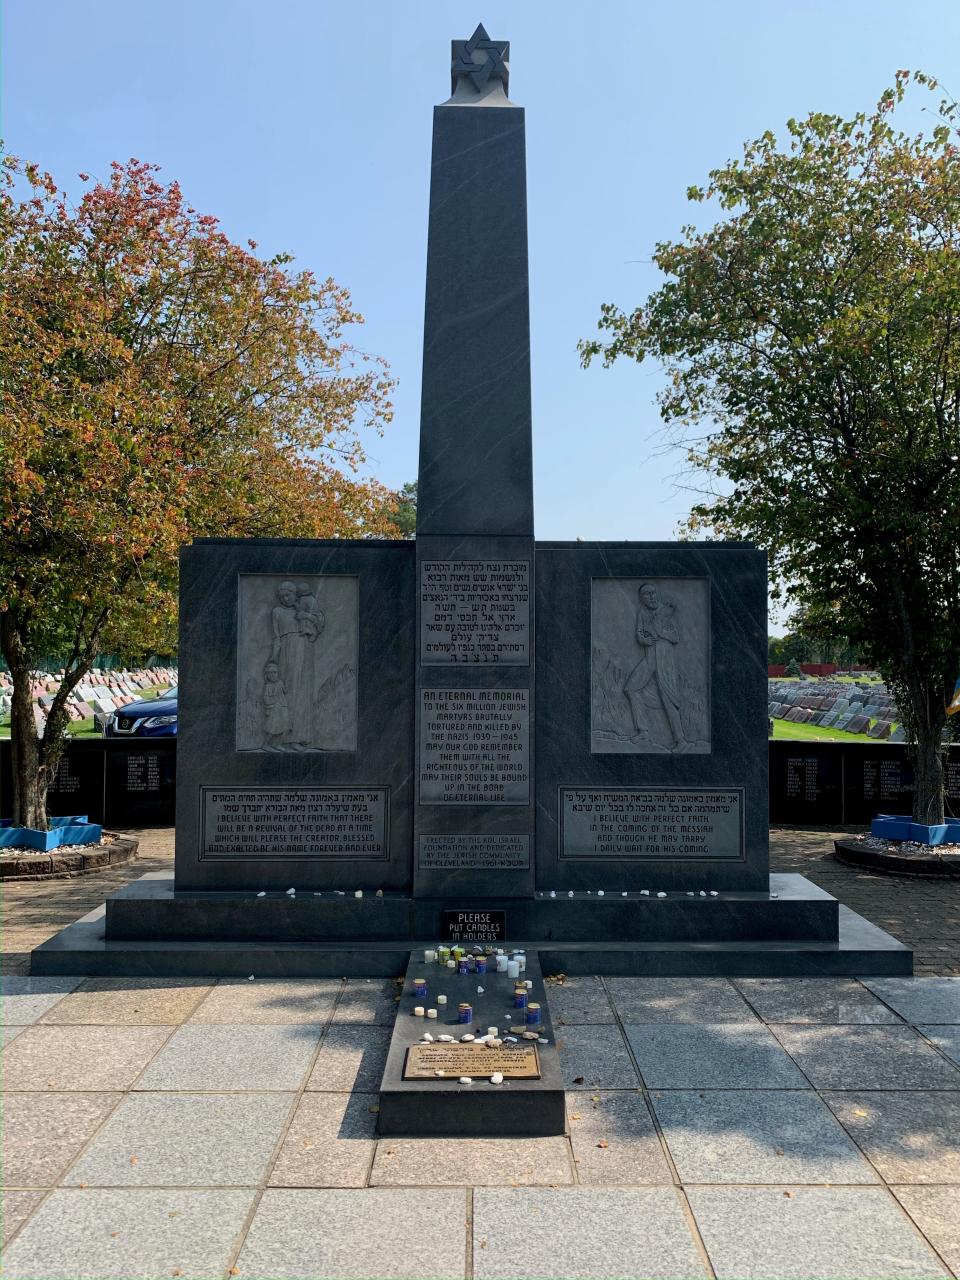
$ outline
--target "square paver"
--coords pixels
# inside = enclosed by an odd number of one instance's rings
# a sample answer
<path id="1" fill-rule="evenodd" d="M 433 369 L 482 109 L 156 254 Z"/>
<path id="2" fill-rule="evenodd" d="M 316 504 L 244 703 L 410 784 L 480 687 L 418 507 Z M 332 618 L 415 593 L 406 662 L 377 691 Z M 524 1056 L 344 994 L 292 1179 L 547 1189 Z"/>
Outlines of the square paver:
<path id="1" fill-rule="evenodd" d="M 439 1138 L 384 1139 L 379 1142 L 371 1176 L 371 1185 L 449 1185 L 472 1186 L 553 1185 L 573 1182 L 569 1150 L 564 1137 L 531 1138 L 530 1137 L 461 1139 Z"/>
<path id="2" fill-rule="evenodd" d="M 453 1189 L 381 1189 L 267 1190 L 262 1197 L 236 1265 L 241 1277 L 276 1280 L 356 1280 L 368 1277 L 380 1280 L 454 1280 L 465 1275 L 466 1239 L 466 1192 Z"/>
<path id="3" fill-rule="evenodd" d="M 353 1023 L 392 1026 L 396 1018 L 401 985 L 391 980 L 375 979 L 350 979 L 344 983 L 334 1014 L 334 1024 Z"/>
<path id="4" fill-rule="evenodd" d="M 603 1025 L 568 1026 L 558 1029 L 556 1040 L 565 1087 L 569 1089 L 605 1089 L 637 1088 L 640 1083 L 618 1027 Z"/>
<path id="5" fill-rule="evenodd" d="M 306 1087 L 310 1090 L 356 1090 L 362 1092 L 374 1092 L 379 1091 L 387 1056 L 391 1033 L 390 1028 L 374 1026 L 333 1025 L 326 1033 L 319 1055 Z"/>
<path id="6" fill-rule="evenodd" d="M 62 1174 L 85 1144 L 121 1100 L 121 1093 L 8 1093 L 3 1098 L 2 1149 L 4 1183 L 16 1187 L 52 1187 L 57 1185 Z"/>
<path id="7" fill-rule="evenodd" d="M 934 1023 L 960 1024 L 960 977 L 921 976 L 900 978 L 863 978 L 864 984 L 904 1018 L 913 1024 Z"/>
<path id="8" fill-rule="evenodd" d="M 545 983 L 551 1017 L 554 1025 L 575 1024 L 613 1023 L 615 1018 L 608 996 L 601 979 L 593 976 L 567 977 L 563 983 Z"/>
<path id="9" fill-rule="evenodd" d="M 793 1026 L 778 1024 L 771 1029 L 817 1089 L 919 1089 L 960 1088 L 960 1071 L 945 1060 L 909 1026 Z"/>
<path id="10" fill-rule="evenodd" d="M 824 1103 L 814 1092 L 784 1091 L 657 1091 L 653 1096 L 654 1107 L 682 1183 L 877 1183 L 878 1177 Z"/>
<path id="11" fill-rule="evenodd" d="M 941 1091 L 878 1091 L 861 1093 L 827 1093 L 823 1097 L 845 1128 L 888 1183 L 960 1183 L 960 1093 Z"/>
<path id="12" fill-rule="evenodd" d="M 374 1156 L 378 1097 L 376 1093 L 317 1093 L 303 1094 L 269 1179 L 270 1186 L 289 1187 L 362 1187 L 366 1185 Z"/>
<path id="13" fill-rule="evenodd" d="M 63 1189 L 52 1192 L 4 1253 L 4 1280 L 158 1280 L 178 1273 L 187 1280 L 220 1280 L 227 1268 L 255 1194 L 249 1190 L 219 1190 Z"/>
<path id="14" fill-rule="evenodd" d="M 26 1025 L 32 1023 L 56 1004 L 84 980 L 82 976 L 55 976 L 10 974 L 0 977 L 0 1019 L 4 1024 Z"/>
<path id="15" fill-rule="evenodd" d="M 576 1177 L 581 1184 L 608 1185 L 672 1183 L 672 1175 L 643 1095 L 635 1090 L 618 1092 L 571 1092 L 567 1098 L 567 1116 L 574 1157 Z"/>
<path id="16" fill-rule="evenodd" d="M 343 983 L 338 979 L 294 979 L 277 981 L 221 979 L 191 1015 L 190 1022 L 196 1024 L 279 1024 L 302 1023 L 321 1026 L 327 1022 Z"/>
<path id="17" fill-rule="evenodd" d="M 708 1254 L 719 1280 L 872 1280 L 922 1280 L 946 1275 L 933 1253 L 913 1229 L 888 1192 L 879 1188 L 693 1188 L 686 1192 Z"/>
<path id="18" fill-rule="evenodd" d="M 899 1023 L 899 1017 L 854 978 L 801 978 L 735 979 L 735 984 L 764 1021 L 782 1023 L 846 1024 L 870 1024 Z"/>
<path id="19" fill-rule="evenodd" d="M 529 1276 L 544 1280 L 684 1280 L 706 1274 L 686 1223 L 676 1191 L 672 1187 L 642 1188 L 579 1187 L 554 1189 L 478 1189 L 474 1194 L 473 1262 L 475 1280 L 512 1280 Z"/>
<path id="20" fill-rule="evenodd" d="M 960 1187 L 915 1187 L 895 1186 L 892 1190 L 911 1217 L 951 1270 L 960 1276 Z"/>
<path id="21" fill-rule="evenodd" d="M 287 1091 L 299 1089 L 320 1040 L 321 1028 L 311 1025 L 215 1025 L 208 1026 L 187 1024 L 178 1028 L 136 1086 L 143 1090 L 184 1090 L 188 1091 L 267 1090 Z"/>
<path id="22" fill-rule="evenodd" d="M 42 1024 L 143 1025 L 156 1024 L 172 1026 L 182 1022 L 210 989 L 210 982 L 201 979 L 138 978 L 134 979 L 99 977 L 88 979 L 83 985 L 62 999 L 42 1016 Z"/>
<path id="23" fill-rule="evenodd" d="M 626 1026 L 625 1030 L 647 1087 L 653 1089 L 715 1088 L 745 1088 L 804 1089 L 808 1087 L 806 1080 L 768 1029 L 756 1021 L 748 1024 Z"/>
<path id="24" fill-rule="evenodd" d="M 2 1209 L 0 1213 L 2 1217 L 2 1241 L 4 1246 L 48 1193 L 43 1190 L 23 1190 L 21 1191 L 2 1191 Z"/>
<path id="25" fill-rule="evenodd" d="M 170 1027 L 108 1026 L 56 1026 L 34 1025 L 17 1038 L 3 1053 L 4 1087 L 14 1091 L 98 1091 L 129 1089 L 170 1035 Z"/>
<path id="26" fill-rule="evenodd" d="M 726 978 L 644 977 L 611 977 L 605 982 L 622 1022 L 634 1024 L 684 1023 L 749 1023 L 755 1020 L 755 1015 L 733 985 Z"/>
<path id="27" fill-rule="evenodd" d="M 954 1063 L 960 1066 L 960 1026 L 952 1026 L 940 1024 L 932 1024 L 930 1025 L 922 1025 L 918 1029 L 931 1041 Z"/>
<path id="28" fill-rule="evenodd" d="M 295 1095 L 282 1093 L 204 1094 L 135 1093 L 129 1094 L 65 1178 L 64 1185 L 121 1186 L 255 1186 L 263 1179 L 268 1161 L 278 1141 Z"/>

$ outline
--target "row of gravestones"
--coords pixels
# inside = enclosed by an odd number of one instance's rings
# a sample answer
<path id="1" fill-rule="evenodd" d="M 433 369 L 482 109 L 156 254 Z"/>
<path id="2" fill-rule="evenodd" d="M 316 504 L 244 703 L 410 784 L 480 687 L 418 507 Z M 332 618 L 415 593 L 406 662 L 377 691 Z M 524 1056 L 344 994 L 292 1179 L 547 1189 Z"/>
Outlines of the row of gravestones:
<path id="1" fill-rule="evenodd" d="M 904 729 L 897 722 L 898 713 L 895 703 L 883 685 L 872 684 L 863 686 L 827 682 L 815 685 L 771 681 L 769 685 L 768 713 L 771 718 L 833 729 L 854 734 L 864 734 L 878 740 L 905 741 Z"/>
<path id="2" fill-rule="evenodd" d="M 176 682 L 177 673 L 174 667 L 158 667 L 149 669 L 93 671 L 69 694 L 67 710 L 71 722 L 94 718 L 102 726 L 103 721 L 121 708 L 141 698 L 148 689 L 173 686 Z M 37 734 L 42 734 L 49 709 L 54 701 L 63 672 L 50 675 L 39 674 L 34 677 L 31 690 L 32 708 Z M 0 672 L 0 717 L 9 714 L 12 694 L 12 680 L 6 672 Z"/>

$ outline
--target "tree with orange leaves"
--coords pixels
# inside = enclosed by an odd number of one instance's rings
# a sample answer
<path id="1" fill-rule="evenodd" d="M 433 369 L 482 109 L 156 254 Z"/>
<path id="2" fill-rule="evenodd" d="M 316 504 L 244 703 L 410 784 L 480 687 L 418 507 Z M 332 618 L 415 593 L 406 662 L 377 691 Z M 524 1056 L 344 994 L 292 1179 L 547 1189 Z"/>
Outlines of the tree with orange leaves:
<path id="1" fill-rule="evenodd" d="M 348 326 L 361 322 L 344 287 L 292 268 L 289 255 L 260 259 L 254 241 L 241 248 L 185 202 L 177 183 L 162 184 L 154 166 L 134 160 L 113 166 L 109 182 L 92 184 L 74 207 L 46 173 L 6 156 L 0 176 L 0 642 L 12 679 L 13 821 L 44 830 L 47 787 L 63 749 L 68 697 L 103 650 L 145 651 L 173 633 L 179 546 L 197 536 L 396 537 L 394 494 L 355 474 L 363 458 L 361 432 L 381 429 L 391 418 L 391 381 L 384 361 L 361 353 L 343 337 Z M 31 672 L 42 655 L 64 655 L 65 676 L 38 738 L 31 703 Z"/>

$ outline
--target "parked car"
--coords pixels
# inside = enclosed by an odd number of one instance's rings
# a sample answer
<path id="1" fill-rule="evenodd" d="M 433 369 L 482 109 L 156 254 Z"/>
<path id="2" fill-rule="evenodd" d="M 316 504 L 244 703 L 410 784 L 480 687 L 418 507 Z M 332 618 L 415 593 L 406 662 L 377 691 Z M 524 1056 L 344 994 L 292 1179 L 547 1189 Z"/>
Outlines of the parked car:
<path id="1" fill-rule="evenodd" d="M 177 736 L 177 705 L 178 689 L 174 687 L 154 699 L 135 701 L 114 712 L 104 724 L 104 737 L 155 736 Z"/>

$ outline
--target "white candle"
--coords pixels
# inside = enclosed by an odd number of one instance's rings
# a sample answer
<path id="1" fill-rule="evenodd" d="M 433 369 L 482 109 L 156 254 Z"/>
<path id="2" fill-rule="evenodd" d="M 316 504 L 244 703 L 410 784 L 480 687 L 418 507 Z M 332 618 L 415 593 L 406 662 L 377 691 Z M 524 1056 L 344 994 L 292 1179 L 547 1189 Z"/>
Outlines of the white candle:
<path id="1" fill-rule="evenodd" d="M 496 959 L 496 968 L 497 972 L 504 973 L 508 971 L 508 958 L 502 952 L 498 952 Z"/>
<path id="2" fill-rule="evenodd" d="M 419 1017 L 423 1017 L 425 1013 L 425 1010 L 423 1006 L 416 1006 L 413 1011 L 415 1016 Z"/>
<path id="3" fill-rule="evenodd" d="M 498 1027 L 494 1026 L 487 1027 L 487 1035 L 495 1037 L 498 1035 Z"/>
<path id="4" fill-rule="evenodd" d="M 451 959 L 446 962 L 446 967 L 451 970 L 455 970 L 457 966 L 455 960 Z"/>
<path id="5" fill-rule="evenodd" d="M 507 964 L 507 974 L 509 978 L 516 978 L 519 976 L 520 970 L 519 962 L 515 959 L 510 959 Z"/>
<path id="6" fill-rule="evenodd" d="M 436 959 L 436 950 L 428 949 L 424 951 L 424 959 L 425 963 L 433 963 Z"/>
<path id="7" fill-rule="evenodd" d="M 524 972 L 526 967 L 526 957 L 524 952 L 521 951 L 516 953 L 516 959 L 518 963 L 520 973 Z"/>
<path id="8" fill-rule="evenodd" d="M 428 1019 L 436 1019 L 438 1015 L 436 1008 L 427 1008 L 426 1015 Z"/>
<path id="9" fill-rule="evenodd" d="M 438 994 L 436 998 L 438 1005 L 446 1005 L 448 998 L 446 994 Z"/>

